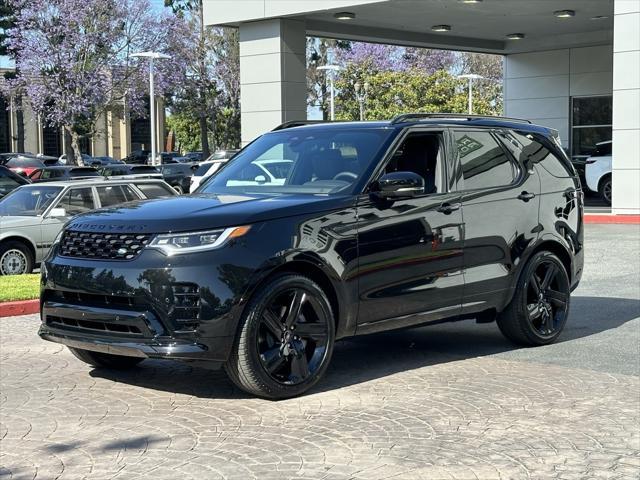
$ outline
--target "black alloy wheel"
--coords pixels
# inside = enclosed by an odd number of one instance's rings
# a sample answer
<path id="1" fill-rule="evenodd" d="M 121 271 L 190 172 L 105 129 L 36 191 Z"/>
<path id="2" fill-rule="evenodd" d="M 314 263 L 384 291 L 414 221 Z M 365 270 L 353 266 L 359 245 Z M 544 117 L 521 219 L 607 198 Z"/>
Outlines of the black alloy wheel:
<path id="1" fill-rule="evenodd" d="M 497 322 L 500 329 L 507 338 L 519 344 L 530 346 L 549 344 L 556 340 L 565 326 L 569 311 L 570 299 L 570 282 L 565 268 L 561 261 L 552 252 L 538 252 L 533 256 L 524 269 L 518 283 L 511 303 L 498 315 Z"/>
<path id="2" fill-rule="evenodd" d="M 308 278 L 297 275 L 287 274 L 270 281 L 249 304 L 240 327 L 240 334 L 229 361 L 225 367 L 231 379 L 242 389 L 250 393 L 272 399 L 286 398 L 301 394 L 317 382 L 326 369 L 332 352 L 335 333 L 334 319 L 328 299 L 320 287 Z"/>

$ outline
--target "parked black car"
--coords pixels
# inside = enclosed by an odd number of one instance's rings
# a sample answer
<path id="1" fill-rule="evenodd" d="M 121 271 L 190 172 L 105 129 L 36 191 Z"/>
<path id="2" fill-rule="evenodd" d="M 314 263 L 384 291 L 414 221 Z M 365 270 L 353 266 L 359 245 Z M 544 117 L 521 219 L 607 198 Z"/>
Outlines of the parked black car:
<path id="1" fill-rule="evenodd" d="M 15 173 L 8 168 L 0 165 L 0 198 L 5 196 L 19 186 L 31 183 L 28 179 L 21 175 Z"/>
<path id="2" fill-rule="evenodd" d="M 148 160 L 149 160 L 150 150 L 133 150 L 131 154 L 127 156 L 123 159 L 124 163 L 131 164 L 147 164 Z"/>
<path id="3" fill-rule="evenodd" d="M 198 167 L 198 163 L 175 163 L 164 165 L 160 168 L 164 181 L 170 185 L 180 194 L 189 193 L 190 182 L 194 172 Z"/>
<path id="4" fill-rule="evenodd" d="M 382 122 L 333 123 L 283 128 L 256 139 L 210 179 L 195 195 L 132 204 L 76 217 L 67 227 L 43 265 L 41 338 L 68 345 L 75 356 L 94 366 L 130 368 L 145 358 L 169 358 L 222 365 L 234 383 L 251 394 L 277 399 L 301 394 L 314 385 L 326 370 L 337 338 L 445 321 L 467 319 L 496 323 L 507 338 L 521 345 L 545 345 L 557 340 L 567 320 L 570 293 L 579 283 L 583 267 L 583 195 L 575 172 L 551 129 L 519 120 L 468 116 L 413 114 Z M 269 161 L 281 164 L 269 180 L 264 173 Z"/>
<path id="5" fill-rule="evenodd" d="M 161 179 L 162 175 L 159 169 L 154 166 L 148 165 L 138 165 L 116 164 L 110 164 L 98 169 L 99 173 L 104 176 L 110 178 L 133 178 L 137 177 L 144 178 L 156 178 Z"/>
<path id="6" fill-rule="evenodd" d="M 184 153 L 184 157 L 188 158 L 190 162 L 199 162 L 204 160 L 203 152 L 201 151 L 195 151 L 191 152 Z"/>
<path id="7" fill-rule="evenodd" d="M 30 181 L 35 182 L 57 181 L 79 179 L 85 179 L 93 177 L 101 177 L 100 173 L 93 167 L 60 166 L 53 166 L 34 170 L 29 176 Z"/>

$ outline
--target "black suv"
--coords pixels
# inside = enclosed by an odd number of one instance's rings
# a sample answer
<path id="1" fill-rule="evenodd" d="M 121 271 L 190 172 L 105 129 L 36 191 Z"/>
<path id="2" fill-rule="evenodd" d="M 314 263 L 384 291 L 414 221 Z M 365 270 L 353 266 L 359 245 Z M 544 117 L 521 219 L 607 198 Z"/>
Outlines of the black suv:
<path id="1" fill-rule="evenodd" d="M 250 393 L 269 398 L 285 398 L 300 394 L 315 384 L 326 370 L 336 340 L 345 337 L 450 320 L 471 319 L 486 323 L 495 319 L 504 336 L 520 345 L 543 345 L 555 341 L 567 321 L 570 293 L 580 280 L 583 266 L 583 197 L 577 177 L 553 130 L 520 120 L 491 117 L 413 114 L 382 122 L 335 123 L 282 127 L 253 141 L 192 195 L 138 202 L 82 215 L 69 222 L 42 267 L 42 338 L 67 345 L 78 358 L 96 367 L 127 368 L 146 358 L 166 358 L 222 365 L 235 384 Z"/>

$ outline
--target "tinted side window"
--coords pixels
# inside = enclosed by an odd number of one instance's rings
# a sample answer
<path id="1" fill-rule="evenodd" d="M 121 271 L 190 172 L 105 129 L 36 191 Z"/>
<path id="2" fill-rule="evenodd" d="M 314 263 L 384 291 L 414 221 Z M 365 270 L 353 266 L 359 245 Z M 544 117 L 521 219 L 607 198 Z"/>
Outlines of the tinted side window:
<path id="1" fill-rule="evenodd" d="M 115 185 L 113 186 L 104 186 L 96 188 L 100 199 L 101 206 L 106 207 L 123 203 L 135 200 L 139 199 L 138 198 L 128 185 Z"/>
<path id="2" fill-rule="evenodd" d="M 65 208 L 67 216 L 72 216 L 90 211 L 91 210 L 95 209 L 93 197 L 91 188 L 75 188 L 69 190 L 62 198 L 56 207 Z"/>
<path id="3" fill-rule="evenodd" d="M 464 183 L 463 188 L 467 190 L 489 188 L 510 185 L 516 179 L 518 172 L 517 167 L 490 133 L 485 131 L 454 131 L 455 139 L 461 170 L 461 175 Z"/>
<path id="4" fill-rule="evenodd" d="M 573 169 L 567 160 L 560 158 L 544 145 L 541 142 L 534 134 L 514 131 L 515 132 L 503 132 L 503 135 L 510 140 L 509 144 L 518 144 L 520 147 L 520 158 L 523 164 L 538 163 L 553 176 L 563 178 L 574 176 Z"/>
<path id="5" fill-rule="evenodd" d="M 442 155 L 441 151 L 442 137 L 440 133 L 426 132 L 415 132 L 408 135 L 402 142 L 385 168 L 385 173 L 400 171 L 407 171 L 415 173 L 423 177 L 425 182 L 425 193 L 440 193 L 444 191 L 444 183 L 441 178 L 443 170 L 441 165 Z"/>
<path id="6" fill-rule="evenodd" d="M 164 186 L 160 184 L 146 183 L 140 183 L 136 185 L 142 192 L 145 197 L 149 199 L 171 196 L 175 195 L 175 191 Z"/>

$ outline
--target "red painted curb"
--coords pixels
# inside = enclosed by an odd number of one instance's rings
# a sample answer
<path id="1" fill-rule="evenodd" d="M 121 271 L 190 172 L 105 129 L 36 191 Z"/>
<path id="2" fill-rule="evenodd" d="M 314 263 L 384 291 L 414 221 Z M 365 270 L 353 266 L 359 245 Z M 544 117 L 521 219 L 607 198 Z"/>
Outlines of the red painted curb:
<path id="1" fill-rule="evenodd" d="M 0 303 L 0 317 L 5 317 L 38 313 L 40 308 L 40 302 L 38 298 L 34 300 L 29 300 L 8 302 Z"/>
<path id="2" fill-rule="evenodd" d="M 584 223 L 589 224 L 640 224 L 640 215 L 627 215 L 621 214 L 617 215 L 611 214 L 584 214 Z"/>

